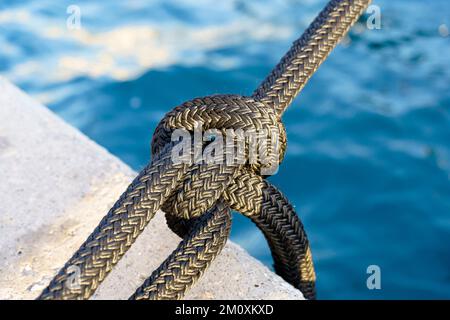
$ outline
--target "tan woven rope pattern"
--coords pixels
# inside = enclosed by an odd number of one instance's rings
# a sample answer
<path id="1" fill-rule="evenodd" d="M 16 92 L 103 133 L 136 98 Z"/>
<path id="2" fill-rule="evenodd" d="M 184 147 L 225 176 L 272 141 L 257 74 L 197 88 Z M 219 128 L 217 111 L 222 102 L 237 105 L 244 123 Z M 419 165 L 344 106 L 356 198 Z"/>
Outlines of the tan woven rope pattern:
<path id="1" fill-rule="evenodd" d="M 173 145 L 170 140 L 173 130 L 180 128 L 192 131 L 200 121 L 205 127 L 220 130 L 242 128 L 248 130 L 277 130 L 281 152 L 277 153 L 268 152 L 270 161 L 281 161 L 286 147 L 286 135 L 280 117 L 289 104 L 367 6 L 371 0 L 332 0 L 291 48 L 251 97 L 223 95 L 193 99 L 176 108 L 167 114 L 155 130 L 152 146 L 153 160 L 136 178 L 100 223 L 87 240 L 59 272 L 38 298 L 43 299 L 88 299 L 113 267 L 126 252 L 160 207 L 167 212 L 169 226 L 178 234 L 185 237 L 178 247 L 167 259 L 144 283 L 131 298 L 142 299 L 181 299 L 184 293 L 201 275 L 225 244 L 231 222 L 229 207 L 248 216 L 262 231 L 269 243 L 275 263 L 275 271 L 294 286 L 300 289 L 307 298 L 315 298 L 315 277 L 309 244 L 301 222 L 286 198 L 273 186 L 267 183 L 260 175 L 260 170 L 271 163 L 241 164 L 174 164 L 171 160 L 171 152 Z M 70 266 L 76 266 L 81 270 L 80 289 L 74 289 L 67 286 Z"/>

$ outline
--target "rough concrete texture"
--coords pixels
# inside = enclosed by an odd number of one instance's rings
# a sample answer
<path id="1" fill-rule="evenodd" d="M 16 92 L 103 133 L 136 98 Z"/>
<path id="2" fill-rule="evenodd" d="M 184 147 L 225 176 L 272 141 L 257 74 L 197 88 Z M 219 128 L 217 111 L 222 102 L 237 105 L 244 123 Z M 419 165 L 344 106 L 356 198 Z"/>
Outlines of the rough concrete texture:
<path id="1" fill-rule="evenodd" d="M 0 79 L 0 203 L 0 299 L 34 299 L 64 263 L 82 243 L 127 186 L 136 173 L 104 149 L 70 126 L 1 77 Z M 186 295 L 186 299 L 303 299 L 301 293 L 285 282 L 259 262 L 251 257 L 237 245 L 230 242 L 203 277 Z M 142 282 L 168 255 L 181 240 L 166 227 L 162 213 L 158 213 L 135 243 L 101 285 L 93 297 L 95 299 L 127 299 Z"/>

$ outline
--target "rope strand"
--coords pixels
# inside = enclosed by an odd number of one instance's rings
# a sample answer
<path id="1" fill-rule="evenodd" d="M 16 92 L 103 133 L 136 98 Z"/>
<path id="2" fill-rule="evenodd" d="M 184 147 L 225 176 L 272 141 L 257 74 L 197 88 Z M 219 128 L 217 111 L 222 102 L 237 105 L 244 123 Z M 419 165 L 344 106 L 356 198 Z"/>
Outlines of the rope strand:
<path id="1" fill-rule="evenodd" d="M 264 102 L 271 107 L 277 110 L 278 114 L 282 115 L 291 102 L 298 94 L 325 59 L 357 20 L 372 0 L 331 0 L 310 25 L 300 38 L 296 40 L 288 51 L 270 73 L 253 93 L 254 98 Z"/>

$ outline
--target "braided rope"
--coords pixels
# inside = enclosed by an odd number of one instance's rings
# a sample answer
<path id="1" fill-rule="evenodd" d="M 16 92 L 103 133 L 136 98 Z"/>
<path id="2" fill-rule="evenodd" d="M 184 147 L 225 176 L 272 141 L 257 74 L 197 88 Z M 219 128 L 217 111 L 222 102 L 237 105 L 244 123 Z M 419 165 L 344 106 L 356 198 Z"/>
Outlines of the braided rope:
<path id="1" fill-rule="evenodd" d="M 38 299 L 86 299 L 90 297 L 101 282 L 130 247 L 135 240 L 178 184 L 188 166 L 181 164 L 176 166 L 172 163 L 170 155 L 170 145 L 168 145 L 159 157 L 155 157 L 151 164 L 142 170 L 84 243 L 53 279 L 48 286 L 40 295 Z M 76 289 L 66 285 L 71 273 L 71 266 L 77 266 L 81 272 L 80 285 Z"/>
<path id="2" fill-rule="evenodd" d="M 178 247 L 146 281 L 136 291 L 129 299 L 138 300 L 181 299 L 185 291 L 192 286 L 210 264 L 213 259 L 219 254 L 225 244 L 230 232 L 231 224 L 231 218 L 229 210 L 220 200 L 217 205 L 209 212 L 199 218 L 194 225 L 188 237 L 183 240 Z"/>
<path id="3" fill-rule="evenodd" d="M 300 38 L 294 42 L 290 49 L 281 59 L 277 65 L 255 91 L 253 95 L 256 99 L 264 102 L 282 114 L 298 93 L 306 84 L 310 78 L 350 28 L 357 20 L 372 0 L 331 0 L 310 25 Z"/>
<path id="4" fill-rule="evenodd" d="M 168 226 L 184 239 L 177 248 L 166 260 L 136 291 L 130 299 L 181 299 L 186 291 L 202 274 L 226 243 L 231 225 L 230 208 L 248 216 L 263 232 L 269 244 L 274 260 L 275 271 L 287 281 L 302 291 L 306 298 L 315 299 L 315 276 L 309 243 L 302 225 L 292 206 L 280 192 L 261 177 L 261 170 L 282 161 L 286 146 L 286 133 L 280 117 L 287 107 L 350 27 L 358 18 L 371 0 L 331 0 L 311 25 L 250 97 L 231 95 L 220 95 L 194 99 L 177 107 L 166 115 L 155 130 L 152 143 L 152 162 L 141 171 L 82 246 L 64 266 L 38 298 L 43 299 L 88 299 L 161 207 L 166 212 Z M 174 164 L 171 158 L 175 144 L 171 141 L 172 131 L 181 128 L 192 131 L 201 123 L 208 129 L 216 129 L 226 135 L 226 129 L 265 130 L 278 132 L 279 153 L 269 149 L 265 155 L 269 162 L 258 161 L 252 164 Z M 69 278 L 71 265 L 80 269 L 80 285 L 76 289 L 66 285 Z"/>

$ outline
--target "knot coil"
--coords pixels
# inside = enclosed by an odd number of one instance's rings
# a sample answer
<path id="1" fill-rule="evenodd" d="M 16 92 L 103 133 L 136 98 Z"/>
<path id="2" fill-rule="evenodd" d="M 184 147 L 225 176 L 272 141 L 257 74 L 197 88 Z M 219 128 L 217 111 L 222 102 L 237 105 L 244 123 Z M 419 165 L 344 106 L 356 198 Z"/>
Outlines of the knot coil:
<path id="1" fill-rule="evenodd" d="M 163 211 L 185 219 L 198 217 L 208 209 L 222 196 L 228 201 L 232 209 L 248 214 L 258 211 L 250 203 L 246 206 L 237 201 L 240 194 L 251 192 L 250 184 L 263 182 L 258 176 L 266 176 L 275 172 L 279 164 L 283 160 L 286 148 L 286 131 L 278 115 L 264 104 L 252 98 L 235 95 L 215 95 L 202 98 L 197 98 L 182 104 L 166 114 L 157 127 L 152 139 L 152 154 L 156 155 L 166 146 L 181 136 L 184 141 L 177 141 L 183 148 L 173 148 L 173 160 L 188 163 L 190 167 L 180 186 L 163 206 Z M 209 141 L 212 135 L 214 142 Z M 180 149 L 185 155 L 179 154 Z M 175 130 L 185 130 L 180 133 Z"/>

